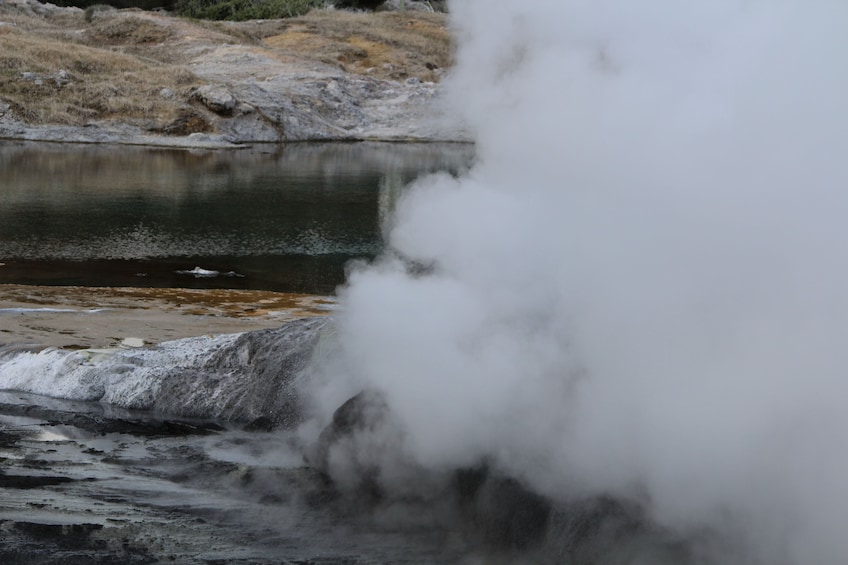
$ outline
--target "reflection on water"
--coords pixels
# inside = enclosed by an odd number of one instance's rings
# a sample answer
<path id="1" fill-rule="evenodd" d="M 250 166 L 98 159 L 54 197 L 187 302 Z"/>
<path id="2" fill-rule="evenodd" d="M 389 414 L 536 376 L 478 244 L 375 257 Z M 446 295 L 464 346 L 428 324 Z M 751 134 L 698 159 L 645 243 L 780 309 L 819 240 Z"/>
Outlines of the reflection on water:
<path id="1" fill-rule="evenodd" d="M 81 146 L 0 142 L 0 264 L 0 283 L 100 286 L 221 287 L 329 293 L 342 281 L 344 264 L 352 258 L 374 256 L 382 246 L 382 219 L 402 186 L 419 175 L 438 170 L 459 170 L 471 162 L 471 147 L 457 144 L 303 144 L 232 151 L 194 151 L 125 147 Z"/>

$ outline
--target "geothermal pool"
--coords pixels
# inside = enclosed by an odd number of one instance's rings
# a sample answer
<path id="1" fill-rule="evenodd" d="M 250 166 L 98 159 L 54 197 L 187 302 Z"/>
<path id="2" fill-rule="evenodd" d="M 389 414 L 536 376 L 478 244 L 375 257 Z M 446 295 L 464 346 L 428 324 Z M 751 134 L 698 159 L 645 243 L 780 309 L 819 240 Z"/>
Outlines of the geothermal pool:
<path id="1" fill-rule="evenodd" d="M 215 152 L 164 149 L 0 142 L 0 277 L 0 284 L 207 288 L 227 288 L 331 295 L 344 278 L 344 265 L 353 258 L 372 258 L 382 247 L 382 228 L 392 204 L 406 183 L 427 172 L 441 170 L 459 171 L 470 163 L 471 147 L 460 144 L 300 144 Z"/>
<path id="2" fill-rule="evenodd" d="M 304 464 L 299 438 L 267 418 L 286 406 L 270 384 L 257 385 L 267 371 L 283 365 L 290 374 L 303 366 L 302 341 L 314 338 L 335 306 L 333 294 L 350 259 L 371 259 L 382 249 L 385 218 L 408 181 L 432 171 L 458 171 L 470 163 L 471 148 L 459 144 L 366 144 L 302 145 L 214 152 L 3 142 L 0 146 L 0 384 L 0 524 L 0 560 L 8 563 L 175 562 L 184 563 L 429 563 L 463 555 L 463 546 L 447 529 L 430 524 L 403 528 L 360 521 L 355 507 L 339 499 L 322 475 Z M 235 336 L 260 331 L 258 339 L 239 346 Z M 223 351 L 235 351 L 236 361 L 209 360 Z M 281 333 L 278 328 L 300 318 L 306 324 Z M 131 387 L 109 397 L 118 380 Z M 213 391 L 223 378 L 231 383 Z"/>
<path id="3" fill-rule="evenodd" d="M 517 2 L 451 1 L 451 27 L 458 32 L 455 64 L 443 84 L 445 109 L 476 140 L 474 166 L 465 174 L 445 174 L 398 189 L 423 171 L 464 168 L 469 156 L 443 146 L 311 145 L 225 154 L 4 144 L 0 154 L 0 282 L 14 283 L 0 305 L 0 377 L 14 393 L 0 400 L 0 558 L 3 562 L 390 563 L 661 565 L 840 565 L 848 562 L 847 410 L 848 232 L 846 2 L 797 0 Z M 146 289 L 134 299 L 127 294 L 50 296 L 43 285 Z M 92 325 L 109 317 L 112 331 L 90 336 Z M 371 267 L 346 268 L 351 259 L 377 256 Z M 256 328 L 240 334 L 217 333 L 224 325 Z M 165 326 L 181 339 L 155 344 Z M 224 293 L 287 293 L 284 299 Z M 176 328 L 171 314 L 198 325 Z M 42 400 L 60 390 L 65 403 Z"/>

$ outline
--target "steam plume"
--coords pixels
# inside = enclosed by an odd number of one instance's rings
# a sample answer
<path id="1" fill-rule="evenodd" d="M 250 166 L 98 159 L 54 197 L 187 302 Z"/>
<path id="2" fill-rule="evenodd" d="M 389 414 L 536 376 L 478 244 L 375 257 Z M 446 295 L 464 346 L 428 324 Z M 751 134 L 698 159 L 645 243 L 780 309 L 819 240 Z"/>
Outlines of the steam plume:
<path id="1" fill-rule="evenodd" d="M 463 178 L 431 177 L 415 183 L 399 206 L 389 244 L 400 255 L 430 268 L 413 274 L 393 254 L 352 274 L 342 296 L 339 368 L 325 398 L 364 386 L 381 390 L 405 431 L 405 447 L 419 464 L 434 470 L 471 464 L 483 457 L 555 500 L 600 494 L 643 499 L 653 520 L 686 536 L 709 530 L 730 541 L 737 563 L 835 564 L 848 562 L 848 409 L 848 250 L 848 34 L 848 3 L 832 0 L 525 0 L 521 1 L 457 0 L 450 6 L 459 44 L 457 67 L 449 85 L 451 104 L 476 135 L 479 160 Z"/>

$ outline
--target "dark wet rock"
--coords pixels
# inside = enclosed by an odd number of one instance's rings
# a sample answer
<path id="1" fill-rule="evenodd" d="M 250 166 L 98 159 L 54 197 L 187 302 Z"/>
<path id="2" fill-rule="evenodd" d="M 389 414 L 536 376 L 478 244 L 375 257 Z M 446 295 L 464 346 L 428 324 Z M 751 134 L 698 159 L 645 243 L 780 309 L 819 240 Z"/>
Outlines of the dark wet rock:
<path id="1" fill-rule="evenodd" d="M 45 565 L 49 564 L 76 565 L 124 565 L 153 563 L 157 561 L 146 551 L 127 543 L 117 547 L 111 547 L 105 540 L 97 538 L 97 534 L 105 528 L 102 524 L 84 523 L 56 524 L 31 521 L 22 521 L 0 520 L 0 533 L 2 537 L 0 544 L 0 562 L 18 565 Z"/>
<path id="2" fill-rule="evenodd" d="M 426 490 L 427 470 L 406 474 L 410 489 L 400 495 L 390 488 L 370 497 L 368 483 L 360 483 L 360 494 L 343 489 L 327 474 L 297 463 L 300 445 L 293 433 L 251 434 L 240 429 L 224 430 L 212 437 L 115 435 L 108 437 L 84 433 L 74 423 L 127 419 L 127 414 L 99 412 L 94 403 L 65 403 L 40 397 L 45 412 L 28 411 L 25 420 L 2 414 L 10 457 L 3 461 L 5 474 L 0 476 L 0 563 L 176 563 L 198 565 L 212 562 L 266 564 L 387 564 L 480 563 L 530 564 L 693 563 L 690 551 L 679 539 L 653 526 L 638 503 L 602 497 L 562 503 L 545 498 L 514 477 L 502 475 L 486 465 L 454 472 L 441 491 Z M 392 417 L 382 396 L 369 392 L 355 396 L 339 407 L 323 438 L 331 450 L 360 435 L 394 428 Z M 62 414 L 63 429 L 32 416 L 76 412 L 84 418 L 74 419 Z M 39 401 L 39 397 L 4 393 L 25 403 Z M 39 432 L 56 430 L 61 439 L 45 440 Z M 281 459 L 273 455 L 281 450 L 289 454 Z"/>
<path id="3" fill-rule="evenodd" d="M 0 431 L 0 448 L 6 448 L 15 446 L 19 440 L 19 436 L 5 432 L 6 431 Z"/>
<path id="4" fill-rule="evenodd" d="M 490 545 L 515 550 L 527 549 L 541 543 L 545 538 L 552 509 L 551 503 L 543 497 L 529 490 L 512 477 L 487 480 L 476 497 L 475 514 L 481 527 L 485 541 Z"/>
<path id="5" fill-rule="evenodd" d="M 528 489 L 515 478 L 493 475 L 485 465 L 475 468 L 463 469 L 456 472 L 454 484 L 460 507 L 467 519 L 479 533 L 487 545 L 498 549 L 521 550 L 538 545 L 543 542 L 547 533 L 553 509 L 552 502 Z"/>
<path id="6" fill-rule="evenodd" d="M 317 441 L 305 451 L 304 458 L 310 466 L 331 477 L 338 474 L 332 467 L 331 454 L 334 449 L 346 451 L 357 451 L 357 434 L 382 433 L 387 423 L 388 406 L 382 395 L 374 391 L 363 391 L 348 400 L 334 412 L 332 420 L 322 431 Z M 379 459 L 357 458 L 355 454 L 347 453 L 344 472 L 348 490 L 355 490 L 357 494 L 376 501 L 382 497 L 382 491 L 377 477 L 378 473 Z"/>
<path id="7" fill-rule="evenodd" d="M 99 524 L 49 524 L 29 522 L 16 522 L 13 526 L 14 529 L 20 532 L 37 537 L 42 540 L 47 539 L 59 541 L 64 547 L 84 547 L 87 542 L 87 538 L 91 533 L 102 529 L 104 527 Z"/>
<path id="8" fill-rule="evenodd" d="M 243 430 L 249 432 L 270 432 L 276 429 L 277 425 L 270 417 L 264 416 L 260 416 L 244 426 Z"/>
<path id="9" fill-rule="evenodd" d="M 163 375 L 151 407 L 163 413 L 178 414 L 199 418 L 213 417 L 242 422 L 249 422 L 261 417 L 269 418 L 279 428 L 289 429 L 303 421 L 297 385 L 298 378 L 306 368 L 322 329 L 329 320 L 325 318 L 309 318 L 290 322 L 279 328 L 241 333 L 230 342 L 223 343 L 205 353 L 192 357 L 192 366 L 176 363 L 163 369 Z M 162 359 L 167 364 L 167 351 Z"/>
<path id="10" fill-rule="evenodd" d="M 457 527 L 470 529 L 486 546 L 499 550 L 524 550 L 541 544 L 548 532 L 553 506 L 551 502 L 527 488 L 514 478 L 495 475 L 484 465 L 477 468 L 458 470 L 443 488 L 434 489 L 422 486 L 417 493 L 414 486 L 403 493 L 407 503 L 414 497 L 437 506 L 436 499 L 455 500 L 462 524 Z M 317 441 L 305 451 L 305 459 L 314 468 L 325 474 L 364 510 L 384 504 L 393 504 L 392 496 L 395 489 L 386 489 L 382 482 L 380 465 L 386 461 L 396 462 L 390 454 L 371 454 L 371 458 L 360 455 L 361 436 L 375 435 L 389 439 L 398 437 L 399 430 L 394 429 L 389 407 L 383 395 L 371 390 L 361 392 L 348 400 L 335 411 L 331 421 L 322 431 Z M 428 472 L 421 469 L 409 468 L 411 482 L 426 476 Z M 378 441 L 368 446 L 376 445 L 388 451 L 396 444 L 391 441 Z"/>
<path id="11" fill-rule="evenodd" d="M 198 422 L 154 419 L 140 413 L 136 418 L 118 418 L 90 413 L 83 413 L 67 410 L 62 410 L 35 405 L 23 404 L 0 403 L 0 414 L 14 416 L 22 416 L 46 421 L 50 426 L 70 426 L 96 434 L 120 433 L 148 437 L 165 437 L 199 435 L 205 435 L 225 430 L 222 426 L 214 422 Z M 4 440 L 0 435 L 0 443 Z M 9 437 L 7 441 L 14 439 Z"/>
<path id="12" fill-rule="evenodd" d="M 11 475 L 0 472 L 0 488 L 29 489 L 40 488 L 46 486 L 56 485 L 72 481 L 72 478 L 61 476 L 41 476 Z"/>
<path id="13" fill-rule="evenodd" d="M 595 496 L 568 502 L 558 502 L 538 494 L 514 478 L 497 475 L 483 465 L 475 468 L 457 471 L 454 482 L 461 514 L 473 536 L 479 536 L 485 546 L 514 555 L 531 555 L 541 563 L 631 563 L 629 555 L 653 556 L 647 562 L 690 563 L 690 550 L 679 538 L 655 526 L 638 502 L 607 496 Z"/>
<path id="14" fill-rule="evenodd" d="M 463 549 L 441 547 L 442 531 L 377 526 L 360 518 L 363 508 L 348 505 L 324 475 L 299 463 L 296 437 L 280 432 L 273 434 L 249 434 L 240 429 L 224 430 L 213 437 L 180 436 L 156 437 L 119 434 L 104 436 L 90 434 L 68 423 L 59 430 L 49 423 L 30 417 L 0 415 L 6 434 L 15 439 L 2 455 L 7 484 L 0 483 L 0 564 L 94 564 L 177 563 L 188 565 L 215 563 L 286 565 L 291 563 L 385 565 L 400 563 L 419 565 L 458 562 Z M 31 395 L 0 393 L 10 403 L 44 403 L 43 408 L 116 419 L 120 414 L 103 414 L 111 410 L 93 403 L 67 402 Z"/>
<path id="15" fill-rule="evenodd" d="M 455 470 L 439 489 L 439 472 L 412 466 L 400 469 L 406 474 L 407 488 L 399 493 L 396 485 L 387 488 L 382 466 L 387 462 L 396 473 L 398 458 L 391 453 L 402 443 L 391 441 L 402 436 L 383 396 L 373 391 L 364 391 L 348 400 L 338 408 L 316 442 L 305 451 L 305 459 L 314 468 L 322 473 L 336 490 L 325 490 L 344 500 L 361 515 L 379 515 L 384 509 L 402 506 L 425 515 L 439 516 L 450 530 L 463 533 L 487 554 L 510 557 L 509 563 L 630 563 L 624 556 L 634 554 L 655 556 L 657 562 L 689 563 L 691 556 L 682 540 L 654 526 L 639 503 L 605 496 L 591 497 L 574 501 L 558 501 L 542 495 L 517 478 L 497 471 L 487 464 Z M 360 438 L 374 435 L 382 439 L 364 444 Z M 380 453 L 361 454 L 369 449 L 384 450 Z M 446 514 L 438 513 L 446 508 L 454 508 Z M 333 499 L 322 503 L 342 504 Z"/>
<path id="16" fill-rule="evenodd" d="M 552 509 L 551 502 L 528 489 L 515 479 L 494 474 L 484 464 L 479 467 L 455 471 L 453 482 L 435 495 L 455 499 L 463 519 L 488 546 L 498 549 L 520 550 L 540 544 L 547 533 Z M 384 502 L 387 494 L 380 481 L 380 464 L 387 458 L 379 455 L 370 459 L 358 458 L 348 452 L 356 451 L 358 434 L 381 434 L 390 438 L 393 425 L 390 418 L 390 409 L 384 397 L 378 392 L 366 390 L 349 399 L 334 412 L 332 420 L 322 431 L 317 441 L 306 450 L 305 459 L 314 468 L 326 474 L 331 480 L 344 482 L 349 495 L 353 484 L 354 494 L 362 504 L 379 504 Z M 340 453 L 348 457 L 343 466 L 343 474 L 334 468 Z M 419 494 L 424 498 L 432 497 L 434 492 L 422 490 Z M 378 442 L 384 449 L 391 449 L 392 442 Z"/>
<path id="17" fill-rule="evenodd" d="M 633 501 L 607 496 L 598 496 L 557 506 L 552 514 L 545 547 L 548 553 L 560 556 L 568 562 L 579 563 L 629 563 L 638 558 L 638 563 L 667 563 L 684 564 L 693 563 L 694 558 L 691 545 L 682 538 L 655 525 L 646 514 L 643 506 Z"/>
<path id="18" fill-rule="evenodd" d="M 376 428 L 384 422 L 388 409 L 388 405 L 382 395 L 374 391 L 362 391 L 342 404 L 334 413 L 331 423 L 323 430 L 318 441 L 319 450 L 355 433 Z"/>

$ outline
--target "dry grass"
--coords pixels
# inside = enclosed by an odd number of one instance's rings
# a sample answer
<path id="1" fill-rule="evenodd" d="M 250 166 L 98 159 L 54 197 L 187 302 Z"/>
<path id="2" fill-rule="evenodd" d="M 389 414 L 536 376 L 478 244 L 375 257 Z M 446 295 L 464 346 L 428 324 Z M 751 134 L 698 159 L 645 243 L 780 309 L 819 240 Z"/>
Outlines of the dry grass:
<path id="1" fill-rule="evenodd" d="M 225 31 L 220 31 L 204 22 L 165 16 L 148 12 L 123 10 L 103 13 L 94 18 L 81 34 L 77 34 L 75 40 L 93 47 L 108 49 L 134 55 L 142 59 L 174 65 L 184 65 L 191 62 L 192 57 L 196 54 L 194 47 L 207 47 L 225 44 L 257 43 L 254 39 L 236 36 Z"/>
<path id="2" fill-rule="evenodd" d="M 86 30 L 86 44 L 99 46 L 110 45 L 146 46 L 153 44 L 163 43 L 175 37 L 176 33 L 173 28 L 162 24 L 163 22 L 133 15 L 122 17 L 116 14 L 107 13 L 102 16 L 94 19 L 90 28 Z"/>
<path id="3" fill-rule="evenodd" d="M 158 94 L 163 87 L 186 86 L 194 82 L 194 77 L 184 69 L 143 61 L 136 57 L 58 40 L 44 38 L 10 27 L 2 27 L 0 31 L 0 97 L 10 104 L 15 115 L 31 123 L 50 123 L 78 125 L 94 120 L 117 118 L 132 122 L 149 122 L 151 127 L 162 126 L 177 118 L 181 104 L 177 100 L 164 98 Z"/>
<path id="4" fill-rule="evenodd" d="M 189 71 L 190 62 L 224 44 L 251 45 L 253 49 L 266 51 L 276 59 L 300 65 L 331 64 L 352 72 L 380 78 L 403 80 L 410 77 L 436 82 L 452 61 L 452 47 L 444 14 L 417 13 L 357 13 L 335 10 L 316 10 L 300 18 L 243 22 L 201 22 L 134 10 L 111 11 L 95 14 L 88 22 L 81 10 L 54 11 L 41 16 L 15 10 L 0 0 L 0 20 L 12 25 L 0 25 L 0 100 L 9 104 L 15 116 L 30 123 L 80 125 L 93 121 L 112 120 L 132 123 L 148 129 L 183 135 L 208 129 L 208 123 L 192 109 L 188 96 L 190 87 L 204 82 Z M 166 87 L 177 95 L 168 99 L 159 94 Z M 56 80 L 61 70 L 67 72 L 67 79 Z"/>
<path id="5" fill-rule="evenodd" d="M 277 22 L 275 27 L 257 27 L 256 32 L 267 46 L 324 63 L 340 64 L 346 71 L 398 80 L 413 77 L 426 81 L 438 82 L 442 71 L 452 64 L 452 45 L 444 14 L 419 12 L 403 14 L 390 12 L 374 13 L 359 13 L 330 10 L 314 10 L 305 16 Z"/>

